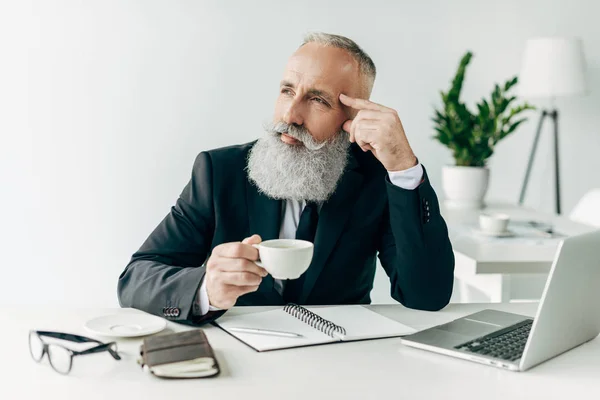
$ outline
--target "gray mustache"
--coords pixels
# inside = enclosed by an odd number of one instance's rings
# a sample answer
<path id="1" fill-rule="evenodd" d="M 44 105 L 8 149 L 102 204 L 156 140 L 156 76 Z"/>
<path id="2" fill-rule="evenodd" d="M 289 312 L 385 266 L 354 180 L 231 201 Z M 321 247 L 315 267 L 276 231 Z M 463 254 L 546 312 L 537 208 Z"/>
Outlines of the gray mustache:
<path id="1" fill-rule="evenodd" d="M 314 138 L 310 134 L 307 129 L 301 126 L 291 125 L 281 121 L 279 122 L 266 124 L 265 128 L 269 133 L 276 134 L 281 134 L 285 133 L 294 138 L 302 142 L 305 147 L 309 150 L 314 151 L 318 150 L 322 148 L 326 145 L 326 141 L 320 143 L 314 140 Z"/>

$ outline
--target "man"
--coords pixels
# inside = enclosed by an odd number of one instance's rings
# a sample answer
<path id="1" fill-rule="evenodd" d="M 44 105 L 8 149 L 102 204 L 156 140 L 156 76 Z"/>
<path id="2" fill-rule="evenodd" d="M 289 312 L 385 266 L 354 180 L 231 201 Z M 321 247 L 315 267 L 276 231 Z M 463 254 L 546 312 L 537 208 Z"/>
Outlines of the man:
<path id="1" fill-rule="evenodd" d="M 121 306 L 133 307 L 178 321 L 199 324 L 215 319 L 234 305 L 280 305 L 290 302 L 301 304 L 369 304 L 375 271 L 377 254 L 391 282 L 391 296 L 409 308 L 438 311 L 447 304 L 452 292 L 454 257 L 436 196 L 424 170 L 411 149 L 396 111 L 369 101 L 376 71 L 371 58 L 349 38 L 313 32 L 289 60 L 281 83 L 273 120 L 266 128 L 266 135 L 256 142 L 199 153 L 195 162 L 191 179 L 171 211 L 134 255 L 119 280 L 118 293 Z M 289 281 L 275 280 L 256 264 L 259 252 L 251 245 L 274 238 L 302 238 L 315 243 L 313 262 L 300 279 Z"/>

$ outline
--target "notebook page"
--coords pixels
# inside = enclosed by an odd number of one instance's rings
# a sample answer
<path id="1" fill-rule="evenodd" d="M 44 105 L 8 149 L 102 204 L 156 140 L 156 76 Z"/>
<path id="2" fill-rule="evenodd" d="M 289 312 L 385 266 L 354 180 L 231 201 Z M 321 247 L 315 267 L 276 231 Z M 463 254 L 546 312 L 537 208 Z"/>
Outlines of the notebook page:
<path id="1" fill-rule="evenodd" d="M 192 360 L 189 360 L 175 363 L 159 365 L 149 368 L 155 375 L 165 377 L 200 377 L 211 376 L 217 373 L 218 370 L 215 366 L 215 360 L 210 357 L 203 357 Z"/>
<path id="2" fill-rule="evenodd" d="M 217 320 L 215 323 L 240 340 L 244 342 L 258 351 L 264 351 L 313 345 L 339 341 L 324 334 L 290 315 L 281 309 L 276 310 L 233 316 L 229 316 L 225 315 Z M 229 331 L 230 327 L 239 327 L 264 329 L 291 332 L 303 335 L 303 338 L 292 338 L 262 335 Z"/>
<path id="3" fill-rule="evenodd" d="M 368 339 L 389 337 L 402 336 L 415 333 L 415 329 L 395 321 L 359 305 L 350 305 L 346 306 L 318 307 L 306 307 L 311 311 L 328 320 L 346 329 L 346 334 L 343 340 L 347 341 Z"/>

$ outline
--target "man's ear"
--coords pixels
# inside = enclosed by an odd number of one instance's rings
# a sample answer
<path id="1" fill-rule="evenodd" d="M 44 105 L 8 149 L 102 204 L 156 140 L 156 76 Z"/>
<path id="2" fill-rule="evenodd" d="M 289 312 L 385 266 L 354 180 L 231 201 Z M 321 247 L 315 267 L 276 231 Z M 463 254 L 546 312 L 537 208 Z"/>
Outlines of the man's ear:
<path id="1" fill-rule="evenodd" d="M 367 81 L 363 86 L 364 93 L 367 100 L 370 100 L 370 96 L 371 96 L 374 85 L 374 80 L 371 80 L 367 79 Z"/>

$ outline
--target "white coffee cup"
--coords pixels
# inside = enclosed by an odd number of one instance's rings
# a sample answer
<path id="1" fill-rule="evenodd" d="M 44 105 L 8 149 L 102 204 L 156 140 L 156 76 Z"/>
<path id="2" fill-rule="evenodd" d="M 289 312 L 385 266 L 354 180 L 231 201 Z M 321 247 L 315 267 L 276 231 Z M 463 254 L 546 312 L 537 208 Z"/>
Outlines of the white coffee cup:
<path id="1" fill-rule="evenodd" d="M 479 217 L 479 223 L 481 231 L 485 233 L 492 234 L 501 234 L 506 232 L 510 218 L 510 216 L 506 214 L 500 213 L 482 213 Z"/>
<path id="2" fill-rule="evenodd" d="M 255 263 L 262 267 L 276 279 L 298 279 L 308 268 L 312 259 L 314 248 L 313 243 L 304 240 L 288 239 L 276 239 L 262 242 L 253 246 L 259 250 L 260 261 Z"/>

